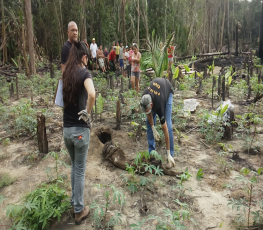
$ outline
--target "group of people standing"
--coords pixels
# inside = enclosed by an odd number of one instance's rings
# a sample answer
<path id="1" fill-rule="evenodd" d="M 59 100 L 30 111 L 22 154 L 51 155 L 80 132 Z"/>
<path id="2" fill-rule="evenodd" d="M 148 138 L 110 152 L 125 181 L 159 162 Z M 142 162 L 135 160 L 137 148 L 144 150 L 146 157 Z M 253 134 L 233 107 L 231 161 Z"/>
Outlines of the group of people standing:
<path id="1" fill-rule="evenodd" d="M 84 205 L 85 172 L 90 139 L 90 117 L 91 111 L 94 105 L 96 96 L 91 73 L 86 67 L 91 60 L 92 64 L 92 68 L 94 71 L 94 64 L 97 64 L 97 60 L 104 73 L 108 69 L 115 71 L 115 64 L 118 63 L 123 75 L 131 76 L 131 84 L 133 89 L 139 92 L 140 69 L 140 63 L 141 55 L 135 42 L 131 47 L 123 47 L 123 43 L 112 45 L 110 52 L 106 48 L 102 51 L 102 45 L 98 48 L 93 38 L 90 47 L 86 41 L 78 41 L 78 31 L 77 24 L 72 21 L 68 24 L 68 40 L 64 45 L 61 52 L 61 66 L 63 86 L 63 101 L 64 105 L 63 112 L 63 132 L 64 142 L 71 159 L 71 184 L 72 194 L 71 199 L 72 211 L 72 215 L 75 219 L 75 224 L 78 225 L 89 215 L 89 207 Z M 155 140 L 157 141 L 161 138 L 155 127 L 156 123 L 156 113 L 159 117 L 164 133 L 165 138 L 168 162 L 174 165 L 173 132 L 171 119 L 173 98 L 173 88 L 170 82 L 164 78 L 157 78 L 144 90 L 140 105 L 142 110 L 147 116 L 147 135 L 149 152 L 155 149 Z"/>
<path id="2" fill-rule="evenodd" d="M 140 61 L 141 55 L 138 49 L 137 44 L 133 43 L 133 45 L 129 47 L 129 46 L 124 47 L 122 42 L 118 43 L 113 42 L 110 52 L 108 50 L 106 46 L 103 51 L 102 45 L 98 46 L 95 41 L 94 37 L 90 46 L 87 44 L 86 38 L 84 41 L 90 50 L 91 59 L 92 63 L 92 71 L 94 71 L 94 64 L 97 72 L 97 62 L 103 73 L 108 71 L 115 72 L 116 70 L 116 66 L 121 70 L 121 74 L 125 77 L 131 77 L 131 85 L 134 90 L 136 89 L 138 95 L 139 90 L 140 68 Z"/>

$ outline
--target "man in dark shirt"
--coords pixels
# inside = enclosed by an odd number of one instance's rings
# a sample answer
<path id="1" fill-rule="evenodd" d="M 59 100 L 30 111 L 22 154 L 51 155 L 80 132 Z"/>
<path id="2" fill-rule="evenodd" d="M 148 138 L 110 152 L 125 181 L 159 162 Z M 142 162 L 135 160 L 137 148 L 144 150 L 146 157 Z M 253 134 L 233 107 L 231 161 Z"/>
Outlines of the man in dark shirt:
<path id="1" fill-rule="evenodd" d="M 157 78 L 152 81 L 148 87 L 144 90 L 143 95 L 141 99 L 141 110 L 147 114 L 147 118 L 146 122 L 147 126 L 147 134 L 149 153 L 153 150 L 155 150 L 155 140 L 159 142 L 160 136 L 155 127 L 156 123 L 156 114 L 158 115 L 161 123 L 165 138 L 166 146 L 168 161 L 171 167 L 171 164 L 175 165 L 173 157 L 174 153 L 173 138 L 173 132 L 171 116 L 172 114 L 173 92 L 173 88 L 171 84 L 167 79 L 161 78 Z"/>
<path id="2" fill-rule="evenodd" d="M 62 75 L 65 68 L 65 65 L 67 61 L 73 42 L 78 40 L 78 29 L 77 24 L 73 21 L 71 21 L 70 23 L 69 21 L 67 33 L 68 35 L 68 40 L 64 45 L 61 52 L 61 67 Z"/>

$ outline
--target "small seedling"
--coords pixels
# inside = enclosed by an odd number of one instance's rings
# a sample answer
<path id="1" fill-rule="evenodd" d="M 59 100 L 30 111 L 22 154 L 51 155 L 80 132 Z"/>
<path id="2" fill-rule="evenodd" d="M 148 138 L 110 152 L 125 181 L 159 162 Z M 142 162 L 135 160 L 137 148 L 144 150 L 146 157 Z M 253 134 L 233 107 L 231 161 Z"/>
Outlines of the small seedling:
<path id="1" fill-rule="evenodd" d="M 204 173 L 202 172 L 203 170 L 201 167 L 198 171 L 196 176 L 197 180 L 201 180 L 203 177 Z"/>

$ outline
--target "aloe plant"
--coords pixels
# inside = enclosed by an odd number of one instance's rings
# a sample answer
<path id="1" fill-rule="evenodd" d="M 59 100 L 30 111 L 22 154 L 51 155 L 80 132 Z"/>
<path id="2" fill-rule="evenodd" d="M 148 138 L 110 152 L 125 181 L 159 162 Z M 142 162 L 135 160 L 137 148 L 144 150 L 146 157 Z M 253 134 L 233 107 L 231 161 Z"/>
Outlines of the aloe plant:
<path id="1" fill-rule="evenodd" d="M 163 72 L 166 68 L 167 70 L 168 62 L 167 49 L 171 44 L 174 38 L 174 32 L 168 36 L 165 42 L 162 47 L 160 47 L 161 41 L 160 43 L 160 39 L 155 36 L 155 31 L 154 29 L 152 33 L 151 40 L 149 37 L 146 41 L 148 48 L 143 60 L 142 61 L 143 66 L 151 66 L 155 72 L 156 78 L 163 77 Z"/>

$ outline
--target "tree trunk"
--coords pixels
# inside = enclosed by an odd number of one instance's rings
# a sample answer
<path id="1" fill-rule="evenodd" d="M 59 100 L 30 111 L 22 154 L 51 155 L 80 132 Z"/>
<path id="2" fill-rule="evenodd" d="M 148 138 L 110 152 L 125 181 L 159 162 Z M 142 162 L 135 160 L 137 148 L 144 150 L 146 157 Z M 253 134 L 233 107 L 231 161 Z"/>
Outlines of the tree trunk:
<path id="1" fill-rule="evenodd" d="M 90 39 L 94 38 L 93 37 L 93 31 L 94 17 L 95 4 L 95 0 L 92 0 L 91 3 L 90 18 Z"/>
<path id="2" fill-rule="evenodd" d="M 166 36 L 167 38 L 166 34 L 167 36 L 166 32 L 167 20 L 167 0 L 165 2 L 165 13 L 164 17 L 165 15 L 164 24 L 164 41 L 166 41 Z"/>
<path id="3" fill-rule="evenodd" d="M 261 14 L 260 29 L 260 37 L 259 48 L 258 57 L 261 58 L 261 65 L 263 62 L 263 1 L 262 4 L 262 10 Z"/>
<path id="4" fill-rule="evenodd" d="M 116 114 L 116 128 L 114 129 L 118 130 L 122 129 L 120 128 L 121 122 L 121 101 L 119 100 L 117 101 Z"/>
<path id="5" fill-rule="evenodd" d="M 31 0 L 25 0 L 25 9 L 26 17 L 27 31 L 28 39 L 29 55 L 30 71 L 30 75 L 35 75 L 36 72 L 35 67 L 34 51 L 33 34 L 32 18 L 31 7 Z"/>
<path id="6" fill-rule="evenodd" d="M 224 0 L 224 6 L 223 13 L 221 30 L 220 46 L 220 50 L 222 50 L 223 45 L 224 33 L 224 28 L 225 18 L 226 8 L 226 4 L 227 0 Z"/>
<path id="7" fill-rule="evenodd" d="M 137 14 L 138 12 L 137 18 L 138 22 L 137 20 L 137 44 L 139 50 L 139 32 L 140 18 L 140 13 L 139 9 L 140 11 L 139 4 L 139 0 L 137 0 Z"/>
<path id="8" fill-rule="evenodd" d="M 80 0 L 80 5 L 81 9 L 80 16 L 80 35 L 82 42 L 86 37 L 86 30 L 85 23 L 86 19 L 85 8 L 85 2 L 84 0 Z"/>
<path id="9" fill-rule="evenodd" d="M 37 132 L 38 144 L 39 152 L 44 153 L 48 153 L 48 144 L 46 132 L 45 120 L 45 116 L 42 114 L 37 116 Z"/>
<path id="10" fill-rule="evenodd" d="M 23 51 L 23 56 L 24 62 L 26 69 L 26 73 L 28 77 L 30 76 L 28 64 L 27 59 L 26 47 L 25 32 L 24 26 L 22 25 L 22 39 L 23 45 L 22 43 Z"/>
<path id="11" fill-rule="evenodd" d="M 1 0 L 2 17 L 2 40 L 4 44 L 3 49 L 3 61 L 4 63 L 8 61 L 7 58 L 7 50 L 6 41 L 5 26 L 4 11 L 4 5 L 3 0 Z"/>
<path id="12" fill-rule="evenodd" d="M 227 15 L 227 20 L 228 26 L 227 24 L 228 36 L 227 34 L 228 38 L 228 55 L 230 55 L 230 34 L 229 27 L 230 29 L 229 24 L 229 0 L 227 0 L 227 13 L 228 17 Z"/>
<path id="13" fill-rule="evenodd" d="M 235 56 L 238 56 L 238 22 L 236 25 L 236 51 Z"/>
<path id="14" fill-rule="evenodd" d="M 123 37 L 125 42 L 125 46 L 127 46 L 128 42 L 127 41 L 126 28 L 125 15 L 126 1 L 127 0 L 122 0 L 122 18 L 123 32 Z"/>

